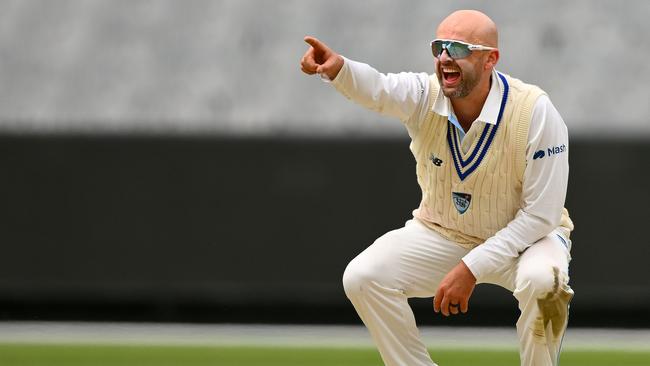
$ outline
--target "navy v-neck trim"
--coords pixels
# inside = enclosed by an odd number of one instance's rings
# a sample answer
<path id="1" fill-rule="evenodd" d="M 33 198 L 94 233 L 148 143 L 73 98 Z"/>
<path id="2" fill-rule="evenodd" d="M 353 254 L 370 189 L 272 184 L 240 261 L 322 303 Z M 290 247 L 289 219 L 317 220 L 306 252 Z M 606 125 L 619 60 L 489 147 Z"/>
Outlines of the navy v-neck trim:
<path id="1" fill-rule="evenodd" d="M 479 166 L 490 147 L 493 141 L 501 121 L 507 100 L 509 91 L 509 86 L 506 79 L 502 74 L 497 72 L 497 74 L 502 81 L 504 86 L 504 90 L 497 120 L 495 125 L 487 124 L 485 125 L 478 142 L 467 160 L 464 159 L 461 150 L 458 136 L 454 126 L 448 121 L 447 139 L 448 143 L 457 173 L 462 182 L 468 176 Z M 484 141 L 487 137 L 487 141 Z"/>

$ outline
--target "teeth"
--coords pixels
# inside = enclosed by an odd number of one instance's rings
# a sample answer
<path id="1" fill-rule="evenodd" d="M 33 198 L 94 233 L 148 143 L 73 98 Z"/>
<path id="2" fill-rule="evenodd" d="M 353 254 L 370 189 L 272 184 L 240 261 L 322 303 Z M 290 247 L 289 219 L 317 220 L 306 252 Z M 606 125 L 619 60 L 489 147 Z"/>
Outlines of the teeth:
<path id="1" fill-rule="evenodd" d="M 460 71 L 455 69 L 449 68 L 442 68 L 442 71 L 446 73 L 460 72 Z"/>

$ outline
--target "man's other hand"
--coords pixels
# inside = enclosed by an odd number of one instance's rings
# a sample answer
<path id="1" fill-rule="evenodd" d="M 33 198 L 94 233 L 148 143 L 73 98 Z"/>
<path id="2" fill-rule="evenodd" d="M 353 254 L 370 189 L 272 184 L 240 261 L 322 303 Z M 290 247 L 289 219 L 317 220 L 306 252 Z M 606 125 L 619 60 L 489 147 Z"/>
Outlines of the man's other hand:
<path id="1" fill-rule="evenodd" d="M 453 268 L 442 280 L 435 294 L 434 301 L 434 311 L 437 313 L 441 311 L 444 316 L 449 316 L 450 314 L 467 313 L 469 300 L 476 284 L 476 278 L 462 260 L 458 265 Z"/>

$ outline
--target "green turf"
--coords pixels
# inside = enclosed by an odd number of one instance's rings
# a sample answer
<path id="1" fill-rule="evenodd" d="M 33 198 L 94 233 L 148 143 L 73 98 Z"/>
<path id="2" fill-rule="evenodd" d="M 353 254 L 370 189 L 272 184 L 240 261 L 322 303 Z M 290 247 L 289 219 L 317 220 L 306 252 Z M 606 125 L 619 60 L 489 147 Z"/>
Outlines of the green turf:
<path id="1" fill-rule="evenodd" d="M 136 346 L 22 345 L 0 344 L 0 366 L 55 366 L 59 365 L 74 366 L 84 365 L 93 366 L 135 365 L 142 366 L 197 366 L 201 365 L 220 366 L 325 366 L 350 366 L 381 365 L 381 360 L 374 349 L 308 348 L 227 347 L 188 347 Z M 454 350 L 431 350 L 434 360 L 442 366 L 496 366 L 519 365 L 518 354 L 514 351 Z M 584 351 L 564 351 L 562 359 L 562 366 L 593 366 L 650 365 L 650 351 L 642 352 Z"/>

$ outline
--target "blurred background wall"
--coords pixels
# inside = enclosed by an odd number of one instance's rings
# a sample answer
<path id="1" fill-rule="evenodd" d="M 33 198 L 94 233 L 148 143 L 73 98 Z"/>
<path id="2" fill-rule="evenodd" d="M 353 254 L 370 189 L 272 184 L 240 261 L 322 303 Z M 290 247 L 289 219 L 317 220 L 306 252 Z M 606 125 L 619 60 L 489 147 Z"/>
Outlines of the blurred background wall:
<path id="1" fill-rule="evenodd" d="M 588 325 L 650 325 L 647 315 L 650 297 L 645 260 L 650 252 L 644 230 L 650 175 L 643 169 L 650 159 L 650 68 L 647 64 L 650 4 L 645 1 L 557 1 L 535 2 L 477 1 L 392 1 L 136 0 L 0 0 L 0 214 L 0 316 L 4 319 L 29 318 L 233 321 L 345 322 L 357 320 L 342 291 L 339 278 L 348 261 L 380 235 L 406 221 L 419 200 L 407 137 L 400 123 L 368 112 L 346 101 L 330 87 L 300 72 L 298 62 L 305 49 L 303 35 L 315 35 L 349 58 L 370 63 L 383 72 L 433 71 L 429 45 L 439 21 L 455 9 L 474 8 L 485 11 L 500 25 L 501 70 L 546 89 L 571 131 L 571 179 L 567 204 L 576 222 L 572 269 L 576 293 L 573 321 Z M 466 321 L 511 323 L 515 301 L 503 290 L 483 286 L 473 298 L 476 316 Z M 430 322 L 430 302 L 415 301 L 413 305 Z"/>
<path id="2" fill-rule="evenodd" d="M 92 131 L 198 132 L 250 134 L 375 135 L 405 136 L 400 125 L 348 104 L 330 89 L 299 73 L 298 61 L 306 47 L 304 35 L 315 35 L 349 58 L 370 63 L 383 72 L 434 71 L 429 45 L 439 21 L 456 8 L 478 8 L 489 14 L 500 27 L 502 58 L 498 69 L 543 87 L 562 113 L 574 135 L 597 133 L 612 134 L 650 134 L 648 91 L 650 68 L 648 62 L 650 25 L 644 20 L 650 12 L 650 2 L 639 0 L 625 1 L 601 0 L 525 2 L 493 1 L 409 1 L 371 0 L 357 3 L 341 0 L 290 1 L 231 0 L 1 0 L 0 5 L 0 127 L 4 130 L 31 131 Z"/>

